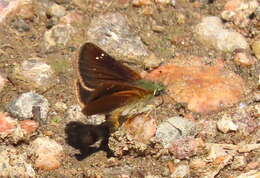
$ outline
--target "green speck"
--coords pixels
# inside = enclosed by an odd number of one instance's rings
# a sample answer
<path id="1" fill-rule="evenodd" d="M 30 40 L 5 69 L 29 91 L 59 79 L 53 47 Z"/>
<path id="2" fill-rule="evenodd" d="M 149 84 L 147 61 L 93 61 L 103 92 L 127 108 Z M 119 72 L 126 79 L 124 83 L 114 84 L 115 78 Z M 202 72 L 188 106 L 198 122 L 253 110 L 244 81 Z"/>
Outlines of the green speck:
<path id="1" fill-rule="evenodd" d="M 57 123 L 59 123 L 61 120 L 62 119 L 58 116 L 56 116 L 52 118 L 52 122 Z"/>

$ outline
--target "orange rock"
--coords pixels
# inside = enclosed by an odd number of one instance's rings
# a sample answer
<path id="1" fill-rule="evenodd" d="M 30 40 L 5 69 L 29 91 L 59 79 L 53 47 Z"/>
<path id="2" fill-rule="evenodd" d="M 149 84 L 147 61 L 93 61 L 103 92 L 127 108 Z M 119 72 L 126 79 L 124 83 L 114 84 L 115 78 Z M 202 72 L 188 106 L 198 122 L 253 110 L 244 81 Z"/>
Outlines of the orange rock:
<path id="1" fill-rule="evenodd" d="M 0 112 L 0 133 L 5 134 L 3 135 L 8 135 L 12 133 L 17 126 L 17 122 L 12 118 L 6 115 L 8 114 Z"/>
<path id="2" fill-rule="evenodd" d="M 213 66 L 209 66 L 197 63 L 199 62 L 194 60 L 194 63 L 178 65 L 166 65 L 162 66 L 147 74 L 145 78 L 152 80 L 159 81 L 166 85 L 170 96 L 175 100 L 180 103 L 187 103 L 190 110 L 201 113 L 208 113 L 212 111 L 217 111 L 225 107 L 231 106 L 239 101 L 242 98 L 245 88 L 244 80 L 234 73 L 223 68 L 223 65 L 217 60 L 217 65 Z"/>

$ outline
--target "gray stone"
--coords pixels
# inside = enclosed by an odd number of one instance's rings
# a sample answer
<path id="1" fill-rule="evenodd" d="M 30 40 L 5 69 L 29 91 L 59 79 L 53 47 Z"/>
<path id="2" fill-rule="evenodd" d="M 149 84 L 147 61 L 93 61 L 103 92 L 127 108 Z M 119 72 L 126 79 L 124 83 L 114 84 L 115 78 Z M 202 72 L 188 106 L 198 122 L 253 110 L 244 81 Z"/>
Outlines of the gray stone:
<path id="1" fill-rule="evenodd" d="M 108 14 L 98 16 L 93 18 L 90 25 L 87 33 L 89 41 L 91 41 L 110 53 L 115 52 L 120 55 L 130 57 L 147 56 L 148 52 L 144 45 L 139 37 L 131 33 L 125 17 L 119 13 L 106 13 Z"/>
<path id="2" fill-rule="evenodd" d="M 210 16 L 202 19 L 202 22 L 200 23 L 196 26 L 194 31 L 198 40 L 206 45 L 210 46 L 219 50 L 222 51 L 232 52 L 236 49 L 240 49 L 240 48 L 244 49 L 248 49 L 250 47 L 249 46 L 245 38 L 240 34 L 231 30 L 226 29 L 225 30 L 220 18 L 214 16 Z"/>
<path id="3" fill-rule="evenodd" d="M 195 123 L 185 118 L 181 117 L 174 117 L 170 118 L 166 121 L 160 124 L 157 129 L 156 134 L 156 138 L 161 141 L 162 145 L 166 148 L 168 148 L 170 147 L 172 142 L 178 139 L 193 135 L 195 134 L 196 130 L 195 125 L 196 127 Z"/>
<path id="4" fill-rule="evenodd" d="M 44 119 L 47 118 L 48 108 L 49 110 L 49 104 L 46 98 L 45 98 L 41 95 L 38 94 L 34 92 L 28 92 L 22 94 L 17 98 L 11 102 L 7 108 L 7 109 L 12 115 L 16 116 L 21 120 L 25 119 L 29 119 L 33 117 L 33 110 L 39 110 L 39 117 L 40 119 Z"/>

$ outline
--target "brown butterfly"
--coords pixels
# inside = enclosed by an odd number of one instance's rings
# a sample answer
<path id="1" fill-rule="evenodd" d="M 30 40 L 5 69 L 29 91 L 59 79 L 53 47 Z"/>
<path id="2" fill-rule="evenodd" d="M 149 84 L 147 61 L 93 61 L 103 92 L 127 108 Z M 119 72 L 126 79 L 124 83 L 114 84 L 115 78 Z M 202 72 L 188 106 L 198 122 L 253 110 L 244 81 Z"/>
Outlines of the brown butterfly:
<path id="1" fill-rule="evenodd" d="M 149 81 L 141 78 L 139 74 L 122 64 L 114 59 L 100 48 L 92 43 L 86 43 L 81 47 L 79 57 L 77 61 L 78 75 L 78 80 L 76 81 L 77 93 L 79 101 L 83 107 L 83 112 L 86 116 L 97 114 L 108 114 L 108 121 L 115 129 L 120 126 L 125 118 L 131 117 L 142 112 L 140 108 L 144 107 L 149 99 L 160 94 L 165 88 L 160 84 Z"/>

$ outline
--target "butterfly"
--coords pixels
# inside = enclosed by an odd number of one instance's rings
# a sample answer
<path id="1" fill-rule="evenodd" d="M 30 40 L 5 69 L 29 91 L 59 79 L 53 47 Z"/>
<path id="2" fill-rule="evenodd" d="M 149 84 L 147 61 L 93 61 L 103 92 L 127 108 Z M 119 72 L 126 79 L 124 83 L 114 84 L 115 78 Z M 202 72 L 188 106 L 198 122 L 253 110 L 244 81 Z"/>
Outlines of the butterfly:
<path id="1" fill-rule="evenodd" d="M 108 119 L 107 120 L 112 128 L 117 129 L 122 124 L 124 120 L 145 111 L 141 110 L 146 106 L 148 101 L 154 96 L 158 96 L 163 92 L 164 88 L 162 84 L 143 79 L 138 73 L 116 60 L 96 45 L 88 42 L 81 47 L 77 62 L 77 79 L 75 83 L 76 87 L 77 95 L 78 100 L 82 107 L 82 112 L 88 116 L 98 114 L 106 114 Z"/>

